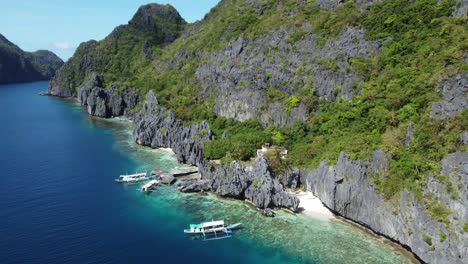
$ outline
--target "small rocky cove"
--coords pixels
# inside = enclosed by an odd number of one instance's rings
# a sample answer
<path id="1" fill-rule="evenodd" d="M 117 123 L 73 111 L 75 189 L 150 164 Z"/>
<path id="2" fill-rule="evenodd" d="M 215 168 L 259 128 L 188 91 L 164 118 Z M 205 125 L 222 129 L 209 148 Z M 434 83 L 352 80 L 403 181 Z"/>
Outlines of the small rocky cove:
<path id="1" fill-rule="evenodd" d="M 178 188 L 183 192 L 213 192 L 222 197 L 248 200 L 268 216 L 274 216 L 273 208 L 284 208 L 295 212 L 299 211 L 299 200 L 293 192 L 289 192 L 284 189 L 294 187 L 300 184 L 319 198 L 325 206 L 333 212 L 397 243 L 414 253 L 421 262 L 446 263 L 446 259 L 452 259 L 451 263 L 462 263 L 466 253 L 466 235 L 454 236 L 445 224 L 435 220 L 428 215 L 425 206 L 418 202 L 410 192 L 403 192 L 397 204 L 386 201 L 375 189 L 370 180 L 371 173 L 388 171 L 387 155 L 381 151 L 374 151 L 372 160 L 368 162 L 353 160 L 343 152 L 335 165 L 330 165 L 324 160 L 316 170 L 306 171 L 295 168 L 284 175 L 274 175 L 265 158 L 259 157 L 249 166 L 243 167 L 236 161 L 227 166 L 214 165 L 205 158 L 202 151 L 204 141 L 213 139 L 213 135 L 207 123 L 203 122 L 186 126 L 170 111 L 159 105 L 158 101 L 152 92 L 148 93 L 139 112 L 132 114 L 128 110 L 126 102 L 137 104 L 138 98 L 128 87 L 120 94 L 123 100 L 109 100 L 106 96 L 102 97 L 96 91 L 112 91 L 112 87 L 105 89 L 99 87 L 98 76 L 93 76 L 79 88 L 80 104 L 87 106 L 88 114 L 104 117 L 123 115 L 133 120 L 133 135 L 135 143 L 154 148 L 171 148 L 180 162 L 198 166 L 201 176 L 199 180 L 189 179 L 180 181 Z M 467 153 L 453 153 L 444 160 L 442 174 L 451 175 L 455 172 L 460 173 L 466 187 L 468 178 Z M 459 214 L 461 219 L 465 219 L 467 215 L 463 205 L 467 200 L 466 188 L 459 201 L 454 201 L 448 197 L 441 197 Z M 443 193 L 445 185 L 434 178 L 429 186 L 435 195 Z M 429 246 L 421 237 L 421 231 L 433 238 L 433 246 Z M 447 234 L 445 242 L 437 239 L 442 232 Z M 97 102 L 96 107 L 90 106 L 93 102 Z M 434 247 L 443 249 L 434 251 Z"/>
<path id="2" fill-rule="evenodd" d="M 370 179 L 372 173 L 384 172 L 389 169 L 386 154 L 381 151 L 374 151 L 372 160 L 368 162 L 353 160 L 343 152 L 335 165 L 328 165 L 328 161 L 323 161 L 317 169 L 310 171 L 295 169 L 285 175 L 275 177 L 265 158 L 259 157 L 248 167 L 241 167 L 239 163 L 233 162 L 228 166 L 214 166 L 208 163 L 202 152 L 203 142 L 213 137 L 208 126 L 205 122 L 184 127 L 180 121 L 176 120 L 171 112 L 159 106 L 156 97 L 150 92 L 143 107 L 134 118 L 134 140 L 139 144 L 152 147 L 167 147 L 172 148 L 181 162 L 197 165 L 202 176 L 201 180 L 184 180 L 179 187 L 181 191 L 188 192 L 211 191 L 223 197 L 235 198 L 249 201 L 268 215 L 272 215 L 271 208 L 286 208 L 296 212 L 299 208 L 299 200 L 292 192 L 286 192 L 283 186 L 291 187 L 291 182 L 300 183 L 315 195 L 334 213 L 361 225 L 378 234 L 398 243 L 415 254 L 421 262 L 443 263 L 448 259 L 452 259 L 451 263 L 462 263 L 467 253 L 465 245 L 467 239 L 453 235 L 445 224 L 435 220 L 428 215 L 425 207 L 409 192 L 403 192 L 397 204 L 386 201 L 383 196 L 376 191 Z M 449 175 L 454 172 L 460 173 L 466 187 L 468 176 L 468 155 L 464 153 L 453 153 L 444 160 L 444 169 L 442 173 Z M 468 202 L 466 190 L 461 196 L 464 201 L 452 201 L 445 196 L 445 200 L 464 220 L 467 215 L 462 204 Z M 434 178 L 432 190 L 434 194 L 443 193 L 445 185 Z M 439 251 L 428 245 L 419 232 L 425 232 L 426 236 L 432 237 L 433 246 L 445 249 Z M 448 234 L 444 242 L 437 239 L 442 232 Z"/>
<path id="3" fill-rule="evenodd" d="M 279 180 L 274 177 L 265 158 L 258 158 L 251 167 L 243 168 L 235 161 L 226 167 L 220 166 L 212 166 L 204 156 L 202 150 L 204 140 L 211 140 L 213 136 L 206 122 L 195 124 L 185 127 L 180 120 L 176 119 L 172 113 L 159 105 L 157 100 L 152 92 L 149 92 L 141 110 L 134 117 L 134 139 L 138 144 L 155 148 L 159 147 L 170 148 L 175 152 L 179 161 L 198 166 L 202 176 L 202 180 L 191 180 L 183 181 L 179 187 L 182 192 L 212 191 L 224 197 L 249 200 L 260 209 L 275 208 L 287 208 L 294 211 L 298 210 L 299 200 L 294 195 L 285 191 Z"/>

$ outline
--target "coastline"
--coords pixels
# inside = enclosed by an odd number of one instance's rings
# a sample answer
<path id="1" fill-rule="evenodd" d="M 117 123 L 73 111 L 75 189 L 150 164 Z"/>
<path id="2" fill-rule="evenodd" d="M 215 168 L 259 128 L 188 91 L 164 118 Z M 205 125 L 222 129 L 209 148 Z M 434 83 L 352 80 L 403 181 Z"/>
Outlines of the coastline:
<path id="1" fill-rule="evenodd" d="M 306 215 L 318 218 L 319 219 L 325 220 L 336 219 L 335 215 L 327 208 L 323 204 L 318 197 L 317 197 L 311 192 L 298 191 L 300 192 L 295 192 L 296 197 L 298 197 L 300 201 L 299 206 L 301 209 L 303 214 Z"/>
<path id="2" fill-rule="evenodd" d="M 327 208 L 323 205 L 319 198 L 315 196 L 310 192 L 295 192 L 294 195 L 301 201 L 299 206 L 303 209 L 299 212 L 298 216 L 304 217 L 322 222 L 333 220 L 337 220 L 341 222 L 342 217 L 337 217 Z M 374 232 L 374 231 L 353 221 L 348 219 L 348 221 L 343 221 L 351 224 L 355 227 L 374 238 L 378 238 L 382 240 L 387 244 L 391 245 L 393 248 L 403 252 L 405 256 L 413 256 L 413 257 L 410 258 L 412 263 L 419 263 L 414 257 L 412 251 L 409 251 L 402 247 L 398 242 L 390 240 L 384 236 Z M 178 156 L 170 147 L 162 148 L 156 148 L 139 144 L 132 139 L 131 140 L 131 144 L 135 144 L 139 147 L 147 148 L 158 151 L 164 152 L 168 154 L 173 154 L 170 156 Z M 126 122 L 135 123 L 131 119 L 119 117 L 105 118 L 89 115 L 93 118 L 105 121 L 114 120 L 118 122 Z M 76 98 L 65 98 L 73 101 L 78 104 L 87 112 Z M 228 198 L 222 197 L 212 192 L 208 192 L 222 199 L 220 200 L 232 200 Z M 179 161 L 179 165 L 185 166 L 189 165 Z M 250 205 L 248 200 L 245 200 L 246 204 Z M 154 166 L 152 164 L 147 166 Z M 177 191 L 175 188 L 173 191 Z M 291 214 L 294 215 L 293 211 Z M 239 199 L 231 199 L 235 200 Z"/>

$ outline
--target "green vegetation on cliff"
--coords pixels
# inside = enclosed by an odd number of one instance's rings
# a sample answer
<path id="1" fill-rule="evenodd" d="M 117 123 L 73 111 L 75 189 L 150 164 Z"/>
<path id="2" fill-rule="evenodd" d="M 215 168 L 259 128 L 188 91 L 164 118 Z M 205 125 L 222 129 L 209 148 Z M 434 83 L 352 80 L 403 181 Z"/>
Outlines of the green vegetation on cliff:
<path id="1" fill-rule="evenodd" d="M 205 154 L 212 159 L 222 159 L 226 161 L 233 159 L 248 160 L 256 155 L 255 150 L 266 142 L 279 144 L 290 150 L 286 161 L 277 163 L 277 172 L 293 166 L 312 169 L 327 158 L 332 164 L 342 152 L 347 152 L 353 159 L 370 160 L 373 150 L 384 150 L 390 156 L 390 170 L 381 175 L 373 175 L 373 180 L 378 190 L 389 199 L 396 196 L 404 189 L 409 189 L 419 198 L 424 198 L 422 191 L 429 174 L 439 174 L 442 158 L 453 151 L 467 151 L 460 137 L 468 125 L 468 114 L 466 110 L 451 117 L 440 119 L 430 117 L 432 104 L 442 98 L 435 91 L 445 82 L 466 71 L 465 54 L 467 50 L 467 17 L 451 17 L 457 0 L 423 0 L 413 1 L 393 0 L 377 1 L 362 11 L 353 1 L 345 1 L 333 10 L 322 8 L 315 1 L 273 0 L 240 1 L 223 0 L 203 20 L 187 26 L 172 7 L 151 6 L 151 23 L 147 24 L 140 10 L 127 26 L 118 27 L 104 41 L 83 43 L 72 60 L 67 64 L 56 82 L 66 83 L 74 92 L 89 72 L 95 71 L 103 76 L 105 85 L 115 82 L 125 83 L 136 87 L 142 96 L 152 89 L 160 104 L 172 110 L 177 117 L 187 122 L 207 120 L 217 139 L 206 143 Z M 217 100 L 217 87 L 206 85 L 197 79 L 197 72 L 203 63 L 210 63 L 211 55 L 223 50 L 238 37 L 252 41 L 260 39 L 271 33 L 273 35 L 282 30 L 288 31 L 286 43 L 293 44 L 311 35 L 317 48 L 324 48 L 348 28 L 364 29 L 366 41 L 380 43 L 378 56 L 366 58 L 354 57 L 347 62 L 351 66 L 345 70 L 359 75 L 362 81 L 352 85 L 358 91 L 345 100 L 337 95 L 344 89 L 340 85 L 333 87 L 336 100 L 327 100 L 319 96 L 312 82 L 315 72 L 306 70 L 306 65 L 296 67 L 290 75 L 308 75 L 304 85 L 298 86 L 282 83 L 277 87 L 261 87 L 267 103 L 261 107 L 261 111 L 269 111 L 269 105 L 279 103 L 287 114 L 303 104 L 307 110 L 306 119 L 293 125 L 280 127 L 253 119 L 242 122 L 216 115 L 214 110 Z M 331 75 L 342 69 L 337 60 L 345 55 L 337 54 L 336 60 L 319 59 L 316 66 Z M 434 205 L 428 209 L 436 219 L 445 222 L 449 212 Z M 275 78 L 271 72 L 263 76 L 258 76 L 258 80 Z M 281 47 L 271 47 L 270 56 L 276 54 Z M 294 62 L 284 57 L 285 68 Z M 242 68 L 244 62 L 235 61 L 236 65 Z M 241 105 L 239 101 L 234 105 L 240 109 Z M 238 87 L 252 85 L 246 82 Z M 253 61 L 257 54 L 250 54 Z"/>
<path id="2" fill-rule="evenodd" d="M 381 41 L 383 48 L 381 55 L 373 60 L 353 62 L 353 66 L 360 67 L 355 71 L 363 73 L 365 77 L 361 94 L 349 100 L 328 101 L 320 100 L 318 112 L 311 114 L 306 122 L 299 123 L 291 128 L 282 128 L 281 132 L 286 139 L 284 144 L 290 151 L 289 159 L 292 164 L 303 167 L 314 168 L 324 159 L 336 160 L 340 152 L 344 151 L 356 159 L 369 159 L 372 150 L 383 149 L 391 155 L 390 171 L 374 178 L 378 188 L 389 198 L 407 188 L 422 198 L 421 188 L 425 185 L 425 178 L 431 173 L 439 174 L 440 162 L 446 154 L 459 150 L 467 150 L 459 137 L 468 125 L 468 114 L 466 110 L 453 118 L 442 120 L 430 118 L 429 114 L 432 103 L 439 100 L 439 96 L 433 91 L 445 79 L 462 72 L 466 66 L 463 53 L 467 50 L 466 17 L 458 18 L 449 17 L 456 1 L 441 1 L 439 5 L 434 1 L 394 1 L 373 4 L 365 14 L 357 19 L 355 12 L 345 12 L 344 10 L 355 10 L 349 1 L 338 10 L 338 17 L 341 9 L 346 14 L 335 21 L 326 20 L 328 24 L 319 24 L 317 32 L 323 36 L 333 36 L 337 29 L 346 25 L 363 26 L 367 31 L 367 39 Z M 287 106 L 295 103 L 296 96 L 289 97 L 273 90 L 267 94 L 273 99 L 285 100 Z M 415 124 L 414 139 L 405 147 L 405 140 L 410 122 Z M 211 143 L 219 151 L 214 157 L 208 150 L 207 155 L 217 158 L 224 149 L 220 146 L 227 139 L 220 139 Z M 257 135 L 274 129 L 269 128 L 250 134 L 252 138 Z M 318 18 L 305 16 L 309 12 L 304 11 L 304 17 L 314 24 Z M 257 142 L 256 147 L 260 146 L 262 142 Z M 228 147 L 224 153 L 230 153 Z"/>
<path id="3" fill-rule="evenodd" d="M 122 25 L 115 28 L 111 34 L 101 41 L 89 41 L 81 44 L 78 48 L 74 55 L 66 64 L 60 73 L 60 77 L 53 80 L 60 85 L 65 82 L 72 94 L 76 94 L 78 86 L 82 84 L 86 77 L 93 72 L 100 73 L 104 85 L 108 85 L 114 83 L 123 83 L 128 84 L 136 82 L 139 78 L 138 75 L 140 71 L 148 66 L 150 62 L 159 56 L 163 47 L 177 38 L 185 27 L 186 23 L 183 19 L 173 7 L 169 5 L 147 5 L 141 7 L 127 25 Z"/>
<path id="4" fill-rule="evenodd" d="M 44 50 L 33 52 L 26 52 L 22 50 L 17 46 L 0 34 L 0 84 L 5 83 L 26 82 L 44 80 L 48 80 L 52 78 L 57 70 L 63 65 L 63 61 L 52 52 Z"/>

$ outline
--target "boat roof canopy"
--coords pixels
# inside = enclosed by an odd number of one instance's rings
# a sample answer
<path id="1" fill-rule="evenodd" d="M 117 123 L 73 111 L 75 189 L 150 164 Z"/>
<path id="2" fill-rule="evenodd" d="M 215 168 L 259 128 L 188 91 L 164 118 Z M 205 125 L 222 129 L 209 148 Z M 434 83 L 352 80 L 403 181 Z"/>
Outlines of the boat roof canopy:
<path id="1" fill-rule="evenodd" d="M 120 175 L 120 177 L 132 177 L 145 176 L 148 174 L 146 173 L 135 173 L 137 174 L 125 175 Z"/>
<path id="2" fill-rule="evenodd" d="M 224 225 L 224 221 L 222 220 L 220 221 L 215 221 L 202 223 L 203 228 L 204 227 L 213 226 Z"/>
<path id="3" fill-rule="evenodd" d="M 224 221 L 222 220 L 218 221 L 206 222 L 205 223 L 197 224 L 190 224 L 190 228 L 201 228 L 215 226 L 224 225 Z"/>

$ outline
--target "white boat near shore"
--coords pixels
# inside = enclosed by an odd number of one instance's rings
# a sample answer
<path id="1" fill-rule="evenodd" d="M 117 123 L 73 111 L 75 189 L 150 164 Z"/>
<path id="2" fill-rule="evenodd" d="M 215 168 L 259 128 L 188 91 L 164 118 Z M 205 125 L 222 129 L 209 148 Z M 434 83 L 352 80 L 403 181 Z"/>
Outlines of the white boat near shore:
<path id="1" fill-rule="evenodd" d="M 152 178 L 148 177 L 146 172 L 144 173 L 139 173 L 128 175 L 120 175 L 118 179 L 115 179 L 116 182 L 125 183 L 135 183 L 148 180 Z"/>
<path id="2" fill-rule="evenodd" d="M 227 238 L 232 236 L 232 230 L 240 227 L 241 223 L 233 224 L 226 226 L 223 219 L 218 221 L 206 222 L 198 224 L 190 224 L 190 228 L 184 230 L 184 233 L 195 235 L 202 235 L 203 240 L 213 240 L 218 239 Z"/>
<path id="3" fill-rule="evenodd" d="M 150 192 L 157 186 L 161 184 L 162 183 L 158 180 L 152 180 L 150 181 L 141 187 L 141 191 L 146 193 Z"/>

